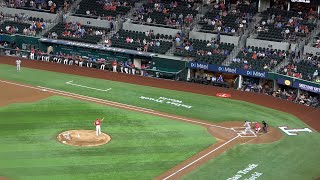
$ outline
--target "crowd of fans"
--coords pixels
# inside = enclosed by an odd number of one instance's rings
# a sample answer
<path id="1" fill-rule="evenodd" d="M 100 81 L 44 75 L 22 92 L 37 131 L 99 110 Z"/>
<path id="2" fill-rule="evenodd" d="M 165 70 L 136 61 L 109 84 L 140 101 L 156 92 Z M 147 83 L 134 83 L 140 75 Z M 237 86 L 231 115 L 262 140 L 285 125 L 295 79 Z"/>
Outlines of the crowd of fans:
<path id="1" fill-rule="evenodd" d="M 193 22 L 198 10 L 199 10 L 199 6 L 195 7 L 195 3 L 193 0 L 185 1 L 179 0 L 181 1 L 171 1 L 171 3 L 164 1 L 164 2 L 153 0 L 149 0 L 147 4 L 142 5 L 141 7 L 137 8 L 134 14 L 134 20 L 146 23 L 153 24 L 162 24 L 170 26 L 188 26 Z"/>
<path id="2" fill-rule="evenodd" d="M 264 49 L 260 48 L 258 49 L 254 47 L 246 47 L 240 52 L 239 53 L 237 57 L 232 60 L 233 64 L 230 65 L 232 66 L 241 65 L 240 67 L 244 69 L 253 69 L 258 70 L 269 71 L 273 69 L 276 66 L 285 58 L 288 56 L 287 52 L 278 50 L 270 49 Z"/>
<path id="3" fill-rule="evenodd" d="M 284 89 L 279 89 L 278 91 L 272 92 L 272 96 L 291 101 L 295 103 L 302 104 L 308 106 L 315 107 L 319 107 L 320 104 L 319 97 L 310 95 L 309 93 L 302 91 L 298 95 L 297 90 L 289 89 L 288 90 Z"/>
<path id="4" fill-rule="evenodd" d="M 105 19 L 110 20 L 115 18 L 119 15 L 122 16 L 128 13 L 134 5 L 138 0 L 99 0 L 95 1 L 89 0 L 83 0 L 77 5 L 75 14 L 77 16 L 101 19 Z"/>
<path id="5" fill-rule="evenodd" d="M 296 59 L 291 63 L 282 69 L 281 68 L 281 73 L 292 77 L 303 79 L 310 81 L 314 81 L 315 82 L 320 83 L 320 78 L 319 74 L 320 70 L 320 57 L 312 55 L 313 54 L 307 54 L 301 59 L 303 60 Z"/>
<path id="6" fill-rule="evenodd" d="M 295 11 L 289 11 L 271 8 L 266 11 L 262 13 L 262 18 L 261 23 L 257 24 L 255 28 L 258 34 L 258 38 L 263 38 L 261 39 L 270 38 L 268 40 L 273 39 L 277 41 L 281 41 L 285 40 L 294 41 L 298 40 L 300 38 L 308 37 L 311 35 L 311 31 L 316 27 L 315 22 L 316 18 L 315 13 L 311 8 L 309 12 Z"/>
<path id="7" fill-rule="evenodd" d="M 271 87 L 266 84 L 262 86 L 258 83 L 249 80 L 245 80 L 243 83 L 241 90 L 243 91 L 261 93 L 275 97 L 289 101 L 300 104 L 313 107 L 320 107 L 320 96 L 315 94 L 306 92 L 301 90 L 299 95 L 298 96 L 298 91 L 299 90 L 286 87 L 287 88 L 280 88 L 276 91 L 273 91 Z"/>
<path id="8" fill-rule="evenodd" d="M 281 33 L 284 39 L 294 39 L 297 33 L 301 33 L 309 36 L 310 32 L 308 25 L 304 25 L 301 21 L 304 19 L 297 17 L 292 17 L 287 21 L 283 20 L 283 18 L 281 15 L 275 16 L 274 14 L 266 20 L 261 21 L 261 23 L 256 27 L 256 31 L 259 32 L 268 32 L 270 26 L 273 26 L 275 28 L 280 29 L 283 31 Z"/>
<path id="9" fill-rule="evenodd" d="M 102 30 L 98 29 L 94 30 L 93 28 L 85 27 L 79 22 L 70 22 L 65 24 L 65 29 L 62 33 L 61 36 L 66 37 L 81 38 L 85 36 L 85 35 L 98 36 L 105 36 L 107 32 L 105 31 L 107 30 Z M 55 32 L 51 32 L 53 33 L 49 33 L 48 38 L 52 38 L 56 39 L 58 36 L 59 35 Z"/>
<path id="10" fill-rule="evenodd" d="M 133 49 L 133 50 L 149 52 L 154 52 L 162 54 L 164 54 L 169 50 L 172 45 L 172 43 L 169 39 L 169 37 L 162 37 L 158 34 L 154 34 L 154 30 L 150 30 L 143 32 L 133 31 L 129 31 L 121 30 L 116 33 L 111 39 L 113 43 L 112 42 L 112 46 L 116 47 Z"/>
<path id="11" fill-rule="evenodd" d="M 13 8 L 26 8 L 42 10 L 47 10 L 51 12 L 52 13 L 56 13 L 60 5 L 66 13 L 67 9 L 68 10 L 71 4 L 75 0 L 7 0 L 7 6 Z"/>
<path id="12" fill-rule="evenodd" d="M 204 25 L 201 29 L 217 32 L 221 32 L 229 34 L 234 34 L 237 32 L 243 34 L 245 30 L 253 20 L 254 11 L 245 11 L 247 10 L 241 11 L 239 7 L 232 10 L 231 9 L 230 4 L 225 5 L 223 1 L 218 2 L 220 3 L 215 3 L 212 10 L 210 11 L 205 15 L 204 16 L 200 22 L 200 24 Z M 243 7 L 242 5 L 250 6 L 251 2 L 249 1 L 237 1 L 237 5 Z"/>

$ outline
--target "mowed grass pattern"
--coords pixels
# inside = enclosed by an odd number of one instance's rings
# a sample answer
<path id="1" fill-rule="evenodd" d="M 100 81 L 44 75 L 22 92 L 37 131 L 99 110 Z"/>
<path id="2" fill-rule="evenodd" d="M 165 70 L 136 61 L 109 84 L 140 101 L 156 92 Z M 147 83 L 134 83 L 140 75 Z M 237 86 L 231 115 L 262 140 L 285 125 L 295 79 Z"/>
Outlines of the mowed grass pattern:
<path id="1" fill-rule="evenodd" d="M 213 122 L 236 121 L 243 121 L 245 120 L 258 121 L 266 120 L 271 127 L 286 126 L 293 128 L 303 128 L 308 126 L 293 115 L 242 101 L 219 98 L 184 92 L 142 86 L 131 84 L 65 74 L 25 68 L 19 73 L 15 73 L 15 66 L 3 65 L 0 64 L 0 79 L 2 79 L 29 84 L 36 86 L 43 86 L 75 93 L 123 103 L 147 108 L 178 115 L 200 119 Z M 317 150 L 320 149 L 320 136 L 318 132 L 312 133 L 301 133 L 301 135 L 295 137 L 284 135 L 282 140 L 276 143 L 257 145 L 241 145 L 219 156 L 197 170 L 186 176 L 187 179 L 223 179 L 231 177 L 237 172 L 247 167 L 248 163 L 259 163 L 259 168 L 263 169 L 262 173 L 265 173 L 258 179 L 298 179 L 313 179 L 317 176 L 320 177 L 320 156 Z M 181 100 L 185 104 L 194 106 L 190 109 L 139 99 L 140 95 L 153 98 L 164 97 Z M 112 90 L 106 93 L 68 85 L 64 83 L 71 80 L 82 85 L 103 89 L 112 88 Z M 140 173 L 147 173 L 151 170 L 146 169 Z M 127 173 L 123 173 L 125 177 L 131 177 Z M 77 174 L 69 177 L 79 177 Z M 175 135 L 175 131 L 169 132 Z"/>
<path id="2" fill-rule="evenodd" d="M 208 121 L 216 122 L 231 121 L 242 121 L 246 120 L 259 121 L 266 120 L 272 126 L 288 125 L 301 126 L 305 126 L 305 124 L 293 116 L 289 114 L 242 101 L 214 97 L 185 92 L 149 87 L 138 85 L 93 78 L 85 77 L 61 73 L 52 72 L 27 68 L 22 68 L 21 72 L 17 73 L 14 66 L 0 64 L 0 79 L 4 79 L 22 83 L 51 88 L 79 94 L 113 101 L 137 106 L 151 109 L 192 118 L 196 118 Z M 190 109 L 167 104 L 161 104 L 157 102 L 139 99 L 140 96 L 155 98 L 164 97 L 178 100 L 182 100 L 182 104 L 193 106 Z M 112 90 L 107 92 L 103 92 L 91 89 L 69 85 L 65 83 L 71 80 L 73 80 L 73 83 L 95 88 L 104 89 L 112 88 Z"/>
<path id="3" fill-rule="evenodd" d="M 216 142 L 204 127 L 134 112 L 57 96 L 33 103 L 13 104 L 0 108 L 0 175 L 15 179 L 151 179 L 162 173 Z M 102 131 L 107 133 L 113 138 L 109 144 L 97 147 L 73 147 L 59 143 L 56 139 L 56 135 L 63 131 L 71 129 L 94 129 L 93 122 L 95 118 L 103 116 L 107 117 L 102 126 Z"/>

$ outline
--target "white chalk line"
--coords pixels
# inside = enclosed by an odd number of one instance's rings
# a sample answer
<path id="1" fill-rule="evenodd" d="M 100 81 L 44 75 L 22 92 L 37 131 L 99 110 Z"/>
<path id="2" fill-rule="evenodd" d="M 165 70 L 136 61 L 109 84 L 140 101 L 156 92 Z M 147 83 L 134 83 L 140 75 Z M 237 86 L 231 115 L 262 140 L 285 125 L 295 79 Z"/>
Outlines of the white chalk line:
<path id="1" fill-rule="evenodd" d="M 96 88 L 83 85 L 72 83 L 74 81 L 70 81 L 66 82 L 66 84 L 74 86 L 81 87 L 89 89 L 93 89 L 94 90 L 106 92 L 111 90 L 113 88 L 104 89 L 106 90 L 102 89 Z"/>
<path id="2" fill-rule="evenodd" d="M 95 102 L 118 107 L 125 108 L 141 112 L 148 113 L 154 115 L 160 116 L 173 119 L 180 120 L 187 122 L 191 122 L 196 124 L 200 124 L 224 129 L 231 130 L 231 128 L 229 128 L 221 126 L 211 124 L 197 121 L 184 118 L 180 117 L 173 116 L 156 112 L 153 110 L 145 108 L 129 105 L 115 102 L 96 98 L 82 95 L 63 91 L 49 88 L 40 86 L 36 87 L 31 86 L 27 85 L 0 80 L 0 82 L 19 86 L 38 90 L 45 90 L 48 92 L 78 99 Z"/>
<path id="3" fill-rule="evenodd" d="M 202 156 L 192 162 L 180 169 L 170 175 L 163 179 L 164 180 L 166 180 L 177 174 L 190 166 L 204 158 L 214 152 L 226 145 L 236 139 L 240 137 L 239 135 L 237 136 L 236 136 L 223 144 L 214 149 Z"/>
<path id="4" fill-rule="evenodd" d="M 268 133 L 264 133 L 260 136 L 257 136 L 257 137 L 248 141 L 244 143 L 241 144 L 246 144 L 254 140 L 258 137 L 261 137 L 265 135 L 270 133 L 271 131 L 266 132 Z"/>

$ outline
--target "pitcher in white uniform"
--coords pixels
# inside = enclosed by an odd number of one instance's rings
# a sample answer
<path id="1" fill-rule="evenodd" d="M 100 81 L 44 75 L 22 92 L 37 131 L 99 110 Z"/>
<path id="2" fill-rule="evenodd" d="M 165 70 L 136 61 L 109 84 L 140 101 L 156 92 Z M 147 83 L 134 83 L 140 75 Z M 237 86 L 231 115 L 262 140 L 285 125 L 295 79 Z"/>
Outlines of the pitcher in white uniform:
<path id="1" fill-rule="evenodd" d="M 16 61 L 16 67 L 18 73 L 21 69 L 21 61 L 22 60 L 18 59 Z"/>

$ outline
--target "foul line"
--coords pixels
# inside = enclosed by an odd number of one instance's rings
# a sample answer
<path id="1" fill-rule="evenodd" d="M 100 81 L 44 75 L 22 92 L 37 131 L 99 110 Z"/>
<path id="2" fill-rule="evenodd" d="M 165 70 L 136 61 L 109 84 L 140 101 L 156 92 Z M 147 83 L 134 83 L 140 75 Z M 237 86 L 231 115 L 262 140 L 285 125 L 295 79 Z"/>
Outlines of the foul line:
<path id="1" fill-rule="evenodd" d="M 180 172 L 192 165 L 197 162 L 209 155 L 217 150 L 221 148 L 227 144 L 240 137 L 239 135 L 237 136 L 236 136 L 223 144 L 216 148 L 212 150 L 206 154 L 195 160 L 182 168 L 173 173 L 162 180 L 166 180 Z"/>
<path id="2" fill-rule="evenodd" d="M 191 122 L 196 124 L 200 124 L 224 129 L 231 130 L 231 128 L 229 128 L 221 126 L 211 124 L 193 120 L 188 119 L 174 116 L 160 113 L 156 112 L 153 110 L 145 108 L 129 105 L 115 102 L 96 98 L 82 95 L 63 91 L 44 87 L 39 86 L 35 87 L 27 85 L 0 80 L 0 82 L 29 88 L 39 90 L 41 90 L 65 96 L 88 101 L 100 103 L 128 109 L 137 111 L 147 113 L 154 115 L 160 116 L 173 119 L 180 120 L 187 122 Z"/>
<path id="3" fill-rule="evenodd" d="M 74 81 L 70 81 L 66 82 L 66 84 L 74 86 L 83 87 L 83 88 L 92 89 L 94 90 L 106 92 L 111 90 L 113 88 L 109 88 L 104 90 L 105 89 L 100 89 L 96 88 L 83 85 L 76 84 L 72 83 Z"/>

